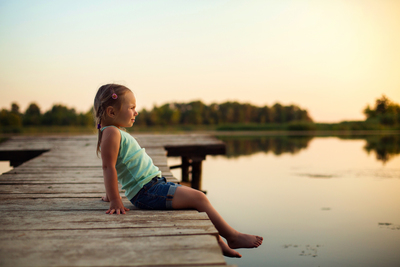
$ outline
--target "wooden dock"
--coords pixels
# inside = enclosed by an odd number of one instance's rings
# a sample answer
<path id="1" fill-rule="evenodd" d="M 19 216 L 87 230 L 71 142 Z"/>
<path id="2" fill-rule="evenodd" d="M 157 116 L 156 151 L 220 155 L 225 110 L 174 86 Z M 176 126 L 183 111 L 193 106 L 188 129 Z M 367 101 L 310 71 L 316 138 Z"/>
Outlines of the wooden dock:
<path id="1" fill-rule="evenodd" d="M 103 181 L 101 160 L 95 156 L 96 136 L 49 136 L 45 137 L 14 137 L 0 145 L 0 160 L 9 160 L 18 167 L 0 176 L 0 266 L 222 266 L 226 264 L 216 240 L 217 232 L 206 214 L 191 210 L 173 211 L 150 211 L 136 209 L 122 194 L 124 205 L 132 210 L 123 215 L 108 215 L 104 213 L 110 205 L 99 200 L 105 191 Z M 182 156 L 194 163 L 193 168 L 199 167 L 198 162 L 208 154 L 221 154 L 224 150 L 224 145 L 214 138 L 206 135 L 142 135 L 134 135 L 169 181 L 177 181 L 170 171 L 166 155 Z"/>

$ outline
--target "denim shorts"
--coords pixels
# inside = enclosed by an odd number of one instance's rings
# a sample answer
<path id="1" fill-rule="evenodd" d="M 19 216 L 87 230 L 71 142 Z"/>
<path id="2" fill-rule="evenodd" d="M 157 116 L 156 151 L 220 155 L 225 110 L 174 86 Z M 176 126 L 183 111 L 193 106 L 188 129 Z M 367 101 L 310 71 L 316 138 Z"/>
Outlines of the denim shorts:
<path id="1" fill-rule="evenodd" d="M 168 209 L 172 209 L 172 200 L 175 193 L 176 189 L 179 185 L 171 182 L 167 182 L 164 177 L 154 177 L 149 183 L 145 184 L 143 188 L 138 192 L 134 198 L 130 200 L 132 204 L 141 209 L 162 210 Z"/>

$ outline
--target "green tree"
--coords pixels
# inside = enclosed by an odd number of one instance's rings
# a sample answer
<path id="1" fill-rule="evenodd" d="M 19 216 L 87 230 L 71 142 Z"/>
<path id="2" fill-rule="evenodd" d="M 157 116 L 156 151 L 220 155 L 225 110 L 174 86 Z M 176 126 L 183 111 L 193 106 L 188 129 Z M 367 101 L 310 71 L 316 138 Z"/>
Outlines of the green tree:
<path id="1" fill-rule="evenodd" d="M 14 102 L 14 103 L 11 104 L 11 111 L 12 113 L 20 115 L 20 108 L 18 104 Z"/>
<path id="2" fill-rule="evenodd" d="M 96 123 L 94 123 L 93 111 L 92 110 L 94 109 L 91 109 L 85 113 L 79 113 L 77 116 L 77 124 L 81 126 L 92 126 Z"/>
<path id="3" fill-rule="evenodd" d="M 148 116 L 149 112 L 145 109 L 144 109 L 142 110 L 141 110 L 136 118 L 135 124 L 138 125 L 150 125 L 150 122 L 148 120 Z"/>
<path id="4" fill-rule="evenodd" d="M 280 103 L 276 103 L 272 108 L 273 114 L 273 121 L 276 123 L 282 123 L 286 122 L 286 120 L 285 115 L 284 108 Z"/>
<path id="5" fill-rule="evenodd" d="M 176 125 L 179 123 L 180 117 L 180 112 L 176 107 L 174 103 L 170 104 L 166 104 L 157 109 L 157 118 L 158 124 L 165 125 Z"/>
<path id="6" fill-rule="evenodd" d="M 22 124 L 21 117 L 17 114 L 13 112 L 11 112 L 5 109 L 2 109 L 0 113 L 0 125 L 3 126 L 9 126 L 18 127 L 22 126 Z"/>
<path id="7" fill-rule="evenodd" d="M 40 109 L 40 107 L 35 103 L 31 103 L 27 109 L 26 110 L 23 117 L 23 125 L 27 125 L 27 126 L 31 125 L 35 125 L 36 126 L 41 124 L 42 115 Z"/>
<path id="8" fill-rule="evenodd" d="M 22 120 L 21 115 L 19 111 L 19 105 L 16 103 L 12 103 L 11 106 L 11 110 L 9 111 L 5 109 L 2 109 L 0 113 L 0 125 L 3 126 L 7 126 L 18 127 L 22 126 Z"/>
<path id="9" fill-rule="evenodd" d="M 257 109 L 257 113 L 256 117 L 255 122 L 260 123 L 269 123 L 273 122 L 273 115 L 272 110 L 267 106 L 263 106 L 265 107 L 259 108 Z"/>
<path id="10" fill-rule="evenodd" d="M 374 109 L 368 105 L 363 111 L 369 121 L 377 121 L 384 125 L 390 125 L 392 126 L 400 123 L 400 105 L 391 101 L 383 94 L 382 97 L 376 100 Z"/>
<path id="11" fill-rule="evenodd" d="M 61 105 L 54 105 L 51 110 L 47 111 L 43 116 L 43 124 L 46 125 L 56 125 L 60 126 L 73 125 L 78 125 L 78 120 L 77 115 L 75 109 L 70 109 L 65 106 Z"/>

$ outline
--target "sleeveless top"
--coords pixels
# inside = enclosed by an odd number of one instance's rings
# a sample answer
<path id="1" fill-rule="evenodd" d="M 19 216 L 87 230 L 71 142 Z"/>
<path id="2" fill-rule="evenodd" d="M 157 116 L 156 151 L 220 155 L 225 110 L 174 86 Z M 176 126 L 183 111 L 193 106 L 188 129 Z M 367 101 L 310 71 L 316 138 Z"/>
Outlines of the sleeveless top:
<path id="1" fill-rule="evenodd" d="M 154 165 L 152 160 L 146 153 L 144 148 L 141 148 L 137 141 L 128 133 L 114 126 L 111 126 L 117 128 L 120 132 L 121 138 L 119 151 L 116 164 L 116 169 L 119 183 L 121 184 L 127 198 L 130 200 L 138 193 L 143 186 L 156 176 L 161 177 L 161 172 L 158 167 Z M 106 126 L 101 129 L 102 132 L 106 128 L 110 126 Z"/>

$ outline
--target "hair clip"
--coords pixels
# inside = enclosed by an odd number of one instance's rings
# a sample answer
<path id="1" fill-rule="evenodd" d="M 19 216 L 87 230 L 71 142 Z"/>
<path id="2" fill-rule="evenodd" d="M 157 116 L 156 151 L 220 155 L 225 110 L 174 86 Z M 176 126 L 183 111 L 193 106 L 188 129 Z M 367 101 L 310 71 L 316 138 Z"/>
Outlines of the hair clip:
<path id="1" fill-rule="evenodd" d="M 110 88 L 110 89 L 112 96 L 111 96 L 113 100 L 114 98 L 114 100 L 118 98 L 118 96 L 115 92 L 113 88 Z"/>

